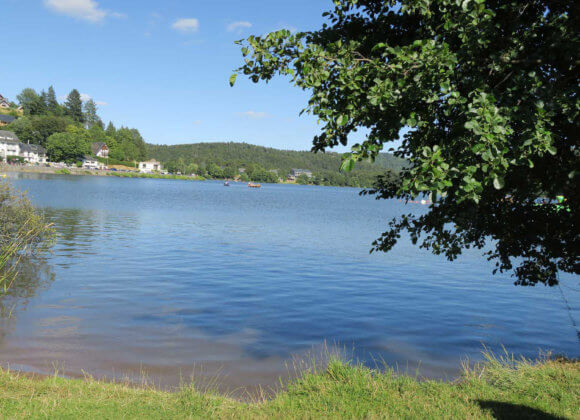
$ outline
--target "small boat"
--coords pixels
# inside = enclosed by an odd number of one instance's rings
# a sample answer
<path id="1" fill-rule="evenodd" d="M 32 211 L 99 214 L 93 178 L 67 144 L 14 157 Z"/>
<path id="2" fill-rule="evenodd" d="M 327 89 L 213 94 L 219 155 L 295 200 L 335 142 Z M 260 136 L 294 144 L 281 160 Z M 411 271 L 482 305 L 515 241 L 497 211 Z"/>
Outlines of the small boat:
<path id="1" fill-rule="evenodd" d="M 255 184 L 250 182 L 249 184 L 248 182 L 248 187 L 253 188 L 261 188 L 261 184 Z"/>
<path id="2" fill-rule="evenodd" d="M 224 186 L 229 187 L 230 186 L 229 181 L 226 180 L 224 183 Z"/>

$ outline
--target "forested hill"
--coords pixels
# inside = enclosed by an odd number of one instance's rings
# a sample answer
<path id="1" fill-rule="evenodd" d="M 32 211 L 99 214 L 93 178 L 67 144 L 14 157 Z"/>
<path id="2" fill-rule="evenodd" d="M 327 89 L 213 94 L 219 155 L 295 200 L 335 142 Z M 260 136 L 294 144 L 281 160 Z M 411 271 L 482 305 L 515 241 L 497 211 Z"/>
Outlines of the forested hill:
<path id="1" fill-rule="evenodd" d="M 199 169 L 206 169 L 214 165 L 224 168 L 230 167 L 236 169 L 254 165 L 269 171 L 275 169 L 280 177 L 284 177 L 294 168 L 310 170 L 323 184 L 324 180 L 333 185 L 351 185 L 368 186 L 377 175 L 384 174 L 386 169 L 398 172 L 402 169 L 406 161 L 388 154 L 381 154 L 375 163 L 360 162 L 352 173 L 344 174 L 340 173 L 341 153 L 313 153 L 309 151 L 298 151 L 282 150 L 243 143 L 227 142 L 229 143 L 203 143 L 176 145 L 147 145 L 149 158 L 154 158 L 162 162 L 170 169 L 183 168 L 183 172 L 188 172 L 188 166 L 192 164 Z"/>

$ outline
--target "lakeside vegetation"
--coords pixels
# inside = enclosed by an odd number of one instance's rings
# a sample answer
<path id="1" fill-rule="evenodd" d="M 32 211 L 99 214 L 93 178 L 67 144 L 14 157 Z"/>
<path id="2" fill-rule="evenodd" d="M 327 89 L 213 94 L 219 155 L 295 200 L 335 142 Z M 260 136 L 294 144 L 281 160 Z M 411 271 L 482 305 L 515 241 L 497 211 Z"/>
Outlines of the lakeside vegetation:
<path id="1" fill-rule="evenodd" d="M 205 178 L 198 176 L 192 176 L 172 174 L 145 173 L 133 172 L 107 172 L 106 175 L 109 176 L 124 178 L 136 178 L 159 179 L 182 180 L 204 180 Z"/>
<path id="2" fill-rule="evenodd" d="M 56 233 L 51 225 L 40 212 L 36 209 L 25 195 L 18 192 L 6 181 L 0 181 L 0 299 L 8 291 L 18 272 L 18 266 L 23 258 L 35 258 L 48 251 L 56 241 Z"/>
<path id="3" fill-rule="evenodd" d="M 125 384 L 101 382 L 93 379 L 77 380 L 65 379 L 54 376 L 40 378 L 0 369 L 0 413 L 9 418 L 179 418 L 457 418 L 485 419 L 500 418 L 576 418 L 580 413 L 580 365 L 578 361 L 550 360 L 534 363 L 525 360 L 499 359 L 489 357 L 487 362 L 465 371 L 459 380 L 452 382 L 419 379 L 407 376 L 400 376 L 389 370 L 381 372 L 332 360 L 322 372 L 308 372 L 289 384 L 286 389 L 270 399 L 255 397 L 253 402 L 244 402 L 212 392 L 202 393 L 193 386 L 184 386 L 176 392 L 166 392 L 150 387 L 136 387 Z"/>
<path id="4" fill-rule="evenodd" d="M 265 182 L 276 182 L 287 177 L 292 169 L 305 169 L 312 172 L 312 179 L 304 175 L 296 179 L 298 183 L 308 184 L 361 187 L 372 187 L 378 176 L 383 176 L 388 172 L 399 174 L 408 162 L 385 152 L 378 155 L 374 163 L 362 161 L 352 172 L 341 171 L 342 155 L 338 153 L 314 153 L 307 151 L 278 150 L 273 148 L 252 145 L 245 143 L 229 142 L 227 143 L 204 143 L 177 145 L 147 145 L 147 152 L 149 156 L 161 161 L 169 172 L 194 173 L 213 179 L 233 178 L 239 175 L 242 181 Z"/>

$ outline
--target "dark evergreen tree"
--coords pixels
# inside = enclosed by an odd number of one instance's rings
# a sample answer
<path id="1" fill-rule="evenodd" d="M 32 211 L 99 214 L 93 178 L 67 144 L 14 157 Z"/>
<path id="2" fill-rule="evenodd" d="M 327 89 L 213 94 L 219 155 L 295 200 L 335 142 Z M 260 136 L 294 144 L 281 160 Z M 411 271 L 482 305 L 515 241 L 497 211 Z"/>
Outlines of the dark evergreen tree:
<path id="1" fill-rule="evenodd" d="M 107 136 L 114 137 L 115 137 L 117 131 L 113 123 L 111 122 L 109 122 L 105 131 Z"/>
<path id="2" fill-rule="evenodd" d="M 90 128 L 95 125 L 99 125 L 100 119 L 97 113 L 97 106 L 95 102 L 90 98 L 84 105 L 84 116 L 86 127 Z"/>
<path id="3" fill-rule="evenodd" d="M 50 86 L 46 95 L 45 103 L 47 112 L 56 115 L 60 115 L 61 113 L 61 109 L 56 97 L 56 94 L 54 89 L 53 86 Z"/>
<path id="4" fill-rule="evenodd" d="M 84 123 L 85 117 L 83 111 L 83 103 L 79 92 L 77 89 L 73 89 L 69 94 L 65 103 L 65 111 L 66 115 L 70 116 L 74 121 L 80 123 Z"/>

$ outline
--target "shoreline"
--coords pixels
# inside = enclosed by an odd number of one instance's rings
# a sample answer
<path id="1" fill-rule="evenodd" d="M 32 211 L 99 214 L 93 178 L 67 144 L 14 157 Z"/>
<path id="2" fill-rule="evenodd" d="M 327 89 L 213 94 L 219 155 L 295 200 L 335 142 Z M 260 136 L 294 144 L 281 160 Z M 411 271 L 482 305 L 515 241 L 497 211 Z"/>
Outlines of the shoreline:
<path id="1" fill-rule="evenodd" d="M 9 173 L 29 173 L 46 174 L 59 175 L 82 176 L 118 177 L 119 178 L 137 178 L 160 179 L 182 180 L 197 181 L 202 181 L 206 179 L 202 177 L 193 177 L 189 176 L 168 174 L 168 175 L 148 173 L 132 172 L 121 172 L 98 170 L 79 168 L 61 168 L 34 166 L 26 166 L 0 165 L 0 172 Z"/>
<path id="2" fill-rule="evenodd" d="M 196 181 L 226 181 L 226 179 L 222 179 L 206 178 L 198 176 L 193 177 L 191 176 L 171 174 L 166 175 L 150 173 L 109 171 L 79 168 L 61 168 L 34 166 L 21 166 L 0 164 L 0 173 L 31 173 L 57 175 L 84 176 L 93 176 L 108 177 L 127 178 L 158 179 Z M 296 182 L 282 181 L 270 185 L 285 185 L 325 187 L 363 189 L 367 187 L 363 187 L 332 185 L 300 184 Z M 243 184 L 248 184 L 244 181 L 238 181 L 228 180 L 231 182 Z M 262 185 L 271 184 L 261 182 Z"/>
<path id="3" fill-rule="evenodd" d="M 580 361 L 563 359 L 543 359 L 535 361 L 516 359 L 512 356 L 497 357 L 488 353 L 484 362 L 473 367 L 466 367 L 459 379 L 450 383 L 398 374 L 390 368 L 382 372 L 332 359 L 323 368 L 307 370 L 294 379 L 282 382 L 279 391 L 271 393 L 262 389 L 253 394 L 241 390 L 237 395 L 220 393 L 215 385 L 219 385 L 219 377 L 213 386 L 203 388 L 193 381 L 184 383 L 173 391 L 163 391 L 150 382 L 134 384 L 123 381 L 98 380 L 89 375 L 79 379 L 67 379 L 54 375 L 27 374 L 0 367 L 0 411 L 9 418 L 49 417 L 132 418 L 420 418 L 574 418 L 580 410 Z"/>

